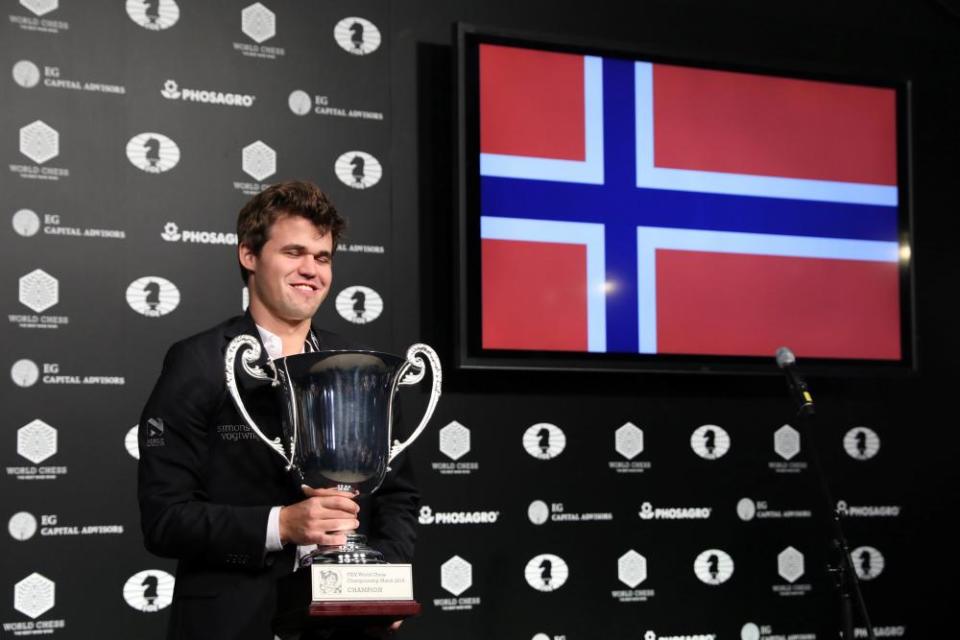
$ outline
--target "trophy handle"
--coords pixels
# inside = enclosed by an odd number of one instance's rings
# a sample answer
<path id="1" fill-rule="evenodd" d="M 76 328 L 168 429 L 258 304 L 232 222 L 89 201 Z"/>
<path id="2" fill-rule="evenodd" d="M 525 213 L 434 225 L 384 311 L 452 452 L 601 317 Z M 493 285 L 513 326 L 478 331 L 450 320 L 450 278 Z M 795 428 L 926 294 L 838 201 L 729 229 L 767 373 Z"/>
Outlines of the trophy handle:
<path id="1" fill-rule="evenodd" d="M 413 442 L 423 431 L 433 414 L 441 394 L 442 371 L 439 359 L 435 351 L 427 345 L 422 343 L 417 343 L 408 348 L 406 362 L 402 365 L 399 373 L 401 386 L 411 386 L 417 384 L 423 379 L 426 369 L 425 357 L 430 364 L 432 372 L 432 384 L 429 401 L 424 415 L 418 426 L 405 442 L 394 440 L 388 462 L 391 461 Z"/>
<path id="2" fill-rule="evenodd" d="M 249 375 L 258 380 L 270 381 L 272 386 L 279 386 L 276 369 L 271 361 L 267 363 L 269 374 L 256 364 L 261 356 L 261 347 L 259 341 L 252 336 L 244 334 L 236 337 L 229 344 L 225 353 L 225 372 L 226 384 L 234 404 L 240 414 L 252 431 L 287 463 L 287 470 L 293 467 L 293 450 L 287 455 L 279 437 L 270 440 L 264 435 L 246 409 L 240 396 L 235 375 L 236 359 L 239 353 L 242 369 Z M 244 346 L 248 348 L 240 353 Z"/>

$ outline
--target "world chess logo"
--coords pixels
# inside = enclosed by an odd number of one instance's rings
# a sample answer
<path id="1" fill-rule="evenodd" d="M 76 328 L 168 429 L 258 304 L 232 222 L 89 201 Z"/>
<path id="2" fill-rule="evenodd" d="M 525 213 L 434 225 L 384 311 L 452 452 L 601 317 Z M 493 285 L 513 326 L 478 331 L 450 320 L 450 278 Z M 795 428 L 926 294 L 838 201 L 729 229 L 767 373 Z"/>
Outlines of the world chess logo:
<path id="1" fill-rule="evenodd" d="M 34 88 L 39 82 L 41 77 L 39 67 L 31 61 L 27 60 L 20 60 L 13 65 L 12 72 L 12 77 L 18 85 L 24 88 Z"/>
<path id="2" fill-rule="evenodd" d="M 371 154 L 361 151 L 349 151 L 339 156 L 335 162 L 334 169 L 337 176 L 347 186 L 357 189 L 365 189 L 375 186 L 380 180 L 383 174 L 382 164 Z"/>
<path id="3" fill-rule="evenodd" d="M 541 554 L 532 558 L 527 564 L 524 571 L 524 575 L 529 585 L 538 591 L 547 592 L 555 591 L 564 585 L 569 576 L 569 570 L 565 561 L 558 556 L 551 554 Z"/>
<path id="4" fill-rule="evenodd" d="M 149 132 L 145 132 L 132 137 L 127 144 L 126 153 L 129 160 L 135 167 L 148 173 L 159 174 L 173 169 L 178 163 L 181 157 L 179 148 L 173 140 L 162 134 Z"/>
<path id="5" fill-rule="evenodd" d="M 471 445 L 470 429 L 456 421 L 452 421 L 439 430 L 439 448 L 441 452 L 452 460 L 458 460 L 470 451 Z"/>
<path id="6" fill-rule="evenodd" d="M 335 307 L 342 318 L 354 324 L 366 324 L 375 320 L 381 315 L 385 304 L 379 293 L 369 287 L 356 285 L 348 287 L 338 294 L 335 301 Z"/>
<path id="7" fill-rule="evenodd" d="M 144 570 L 135 574 L 128 579 L 123 588 L 123 596 L 128 605 L 139 611 L 150 613 L 162 610 L 171 604 L 173 596 L 175 581 L 173 576 L 163 570 Z"/>
<path id="8" fill-rule="evenodd" d="M 41 420 L 36 419 L 18 429 L 17 434 L 17 453 L 21 456 L 34 464 L 39 464 L 54 455 L 57 451 L 57 430 Z"/>
<path id="9" fill-rule="evenodd" d="M 566 443 L 565 433 L 558 426 L 548 423 L 539 423 L 531 426 L 523 433 L 522 442 L 524 448 L 532 457 L 543 460 L 550 460 L 560 455 L 564 450 Z"/>
<path id="10" fill-rule="evenodd" d="M 37 618 L 53 608 L 55 604 L 55 582 L 38 573 L 32 573 L 31 575 L 17 582 L 14 588 L 14 608 L 19 612 L 33 619 Z"/>
<path id="11" fill-rule="evenodd" d="M 472 564 L 456 554 L 441 565 L 441 587 L 455 596 L 459 596 L 472 586 Z"/>
<path id="12" fill-rule="evenodd" d="M 154 31 L 164 30 L 175 25 L 180 18 L 180 10 L 175 0 L 126 0 L 126 11 L 131 20 L 143 28 Z"/>
<path id="13" fill-rule="evenodd" d="M 18 386 L 26 388 L 32 386 L 39 380 L 40 372 L 39 368 L 36 363 L 28 359 L 22 359 L 15 362 L 11 368 L 11 380 Z"/>
<path id="14" fill-rule="evenodd" d="M 308 114 L 311 110 L 313 104 L 310 96 L 307 92 L 300 90 L 295 90 L 288 96 L 288 106 L 293 113 L 300 116 Z"/>
<path id="15" fill-rule="evenodd" d="M 718 585 L 724 583 L 732 576 L 734 569 L 734 563 L 732 558 L 724 551 L 717 549 L 708 549 L 697 556 L 694 562 L 694 571 L 696 576 L 703 582 L 710 585 Z"/>
<path id="16" fill-rule="evenodd" d="M 530 521 L 536 525 L 541 525 L 548 521 L 550 512 L 548 506 L 544 501 L 538 500 L 534 500 L 528 507 L 527 513 Z"/>
<path id="17" fill-rule="evenodd" d="M 57 9 L 58 7 L 58 0 L 20 0 L 20 4 L 34 13 L 37 17 L 45 15 Z"/>
<path id="18" fill-rule="evenodd" d="M 242 153 L 242 170 L 253 178 L 259 182 L 267 178 L 276 173 L 277 161 L 277 154 L 270 146 L 259 140 L 243 148 Z"/>
<path id="19" fill-rule="evenodd" d="M 800 433 L 789 424 L 785 424 L 774 433 L 774 451 L 785 460 L 790 460 L 800 452 Z"/>
<path id="20" fill-rule="evenodd" d="M 126 298 L 129 305 L 133 310 L 145 316 L 152 317 L 159 317 L 174 311 L 180 303 L 180 293 L 177 287 L 170 281 L 164 278 L 153 276 L 137 278 L 127 287 Z"/>
<path id="21" fill-rule="evenodd" d="M 647 579 L 647 562 L 644 556 L 632 549 L 618 558 L 618 579 L 632 589 Z"/>
<path id="22" fill-rule="evenodd" d="M 777 558 L 778 574 L 789 583 L 793 583 L 803 575 L 805 570 L 804 563 L 804 555 L 792 546 L 789 546 L 779 553 Z"/>
<path id="23" fill-rule="evenodd" d="M 371 21 L 358 17 L 348 17 L 339 21 L 334 28 L 334 38 L 341 48 L 352 54 L 360 56 L 367 55 L 377 50 L 381 43 L 382 37 L 378 28 Z"/>
<path id="24" fill-rule="evenodd" d="M 254 41 L 259 44 L 276 36 L 276 18 L 275 13 L 259 2 L 246 7 L 241 12 L 241 22 L 242 32 Z"/>
<path id="25" fill-rule="evenodd" d="M 642 430 L 631 422 L 627 422 L 615 431 L 615 450 L 621 455 L 629 461 L 644 451 L 644 435 Z"/>
<path id="26" fill-rule="evenodd" d="M 28 209 L 20 209 L 12 216 L 12 225 L 14 230 L 22 237 L 32 237 L 40 230 L 40 218 L 36 213 Z"/>
<path id="27" fill-rule="evenodd" d="M 855 427 L 847 432 L 843 439 L 844 450 L 852 458 L 859 461 L 863 461 L 871 459 L 878 453 L 880 446 L 880 439 L 876 432 L 866 427 Z"/>
<path id="28" fill-rule="evenodd" d="M 37 120 L 19 129 L 19 149 L 22 154 L 38 164 L 43 164 L 59 155 L 59 135 L 58 131 L 41 120 Z"/>
<path id="29" fill-rule="evenodd" d="M 856 573 L 860 580 L 867 581 L 872 580 L 881 575 L 885 567 L 885 560 L 880 551 L 875 548 L 868 546 L 862 546 L 851 551 L 850 556 Z"/>
<path id="30" fill-rule="evenodd" d="M 720 458 L 728 452 L 731 442 L 728 433 L 722 428 L 716 425 L 709 424 L 701 426 L 694 430 L 691 436 L 690 442 L 692 450 L 700 457 L 709 460 L 715 460 Z"/>
<path id="31" fill-rule="evenodd" d="M 19 278 L 19 301 L 36 313 L 41 313 L 59 302 L 59 287 L 58 280 L 41 269 L 35 270 Z"/>
<path id="32" fill-rule="evenodd" d="M 14 540 L 23 541 L 30 539 L 37 532 L 37 520 L 33 515 L 27 512 L 18 512 L 11 517 L 8 523 L 8 532 Z"/>

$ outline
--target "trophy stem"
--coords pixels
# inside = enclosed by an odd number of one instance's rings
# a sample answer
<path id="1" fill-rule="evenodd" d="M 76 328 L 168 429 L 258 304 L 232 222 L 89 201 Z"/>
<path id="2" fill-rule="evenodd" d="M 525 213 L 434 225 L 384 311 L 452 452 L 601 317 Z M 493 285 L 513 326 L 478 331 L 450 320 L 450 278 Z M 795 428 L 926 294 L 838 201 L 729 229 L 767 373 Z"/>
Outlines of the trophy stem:
<path id="1" fill-rule="evenodd" d="M 346 533 L 347 541 L 342 545 L 321 545 L 314 551 L 302 558 L 300 566 L 307 566 L 313 564 L 385 564 L 384 555 L 366 544 L 366 536 L 355 532 Z"/>

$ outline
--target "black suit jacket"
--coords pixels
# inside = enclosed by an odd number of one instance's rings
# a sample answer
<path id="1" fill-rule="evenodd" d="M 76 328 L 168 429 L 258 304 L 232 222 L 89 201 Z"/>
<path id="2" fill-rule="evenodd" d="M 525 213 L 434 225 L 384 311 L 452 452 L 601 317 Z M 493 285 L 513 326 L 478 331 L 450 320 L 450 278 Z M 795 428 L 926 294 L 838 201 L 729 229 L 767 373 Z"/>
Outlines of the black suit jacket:
<path id="1" fill-rule="evenodd" d="M 154 554 L 179 559 L 168 637 L 173 638 L 273 639 L 272 625 L 278 610 L 305 607 L 309 597 L 306 570 L 292 577 L 296 545 L 287 545 L 281 552 L 264 552 L 269 509 L 303 500 L 302 492 L 285 469 L 284 461 L 249 430 L 234 406 L 225 385 L 224 352 L 230 340 L 243 333 L 260 338 L 249 313 L 174 344 L 167 353 L 160 376 L 141 416 L 139 432 L 140 458 L 138 492 L 145 546 Z M 408 562 L 412 559 L 419 499 L 405 455 L 400 457 L 376 494 L 360 498 L 360 532 L 391 562 Z M 268 439 L 280 435 L 280 407 L 275 389 L 238 372 L 238 382 L 247 410 Z M 338 335 L 313 327 L 321 349 L 357 348 Z M 284 585 L 297 584 L 293 592 Z M 283 595 L 278 603 L 278 584 Z"/>

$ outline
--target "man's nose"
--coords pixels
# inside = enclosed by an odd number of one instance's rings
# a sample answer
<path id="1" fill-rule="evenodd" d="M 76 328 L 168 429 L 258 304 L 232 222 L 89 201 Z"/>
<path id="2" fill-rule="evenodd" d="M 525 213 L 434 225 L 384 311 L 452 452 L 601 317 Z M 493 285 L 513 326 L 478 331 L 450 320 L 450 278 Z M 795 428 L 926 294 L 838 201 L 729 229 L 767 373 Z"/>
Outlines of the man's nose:
<path id="1" fill-rule="evenodd" d="M 318 266 L 315 259 L 312 255 L 304 255 L 300 261 L 298 267 L 298 271 L 301 275 L 314 277 L 318 272 Z"/>

